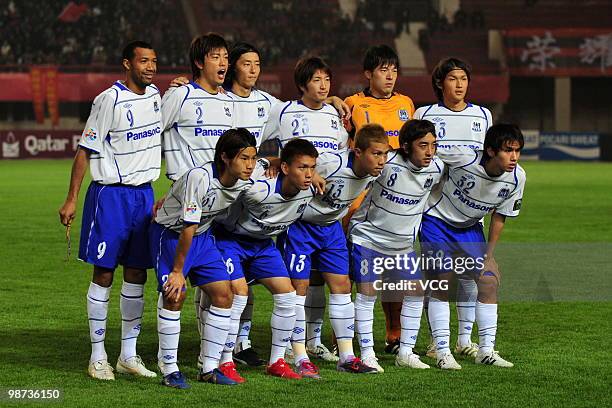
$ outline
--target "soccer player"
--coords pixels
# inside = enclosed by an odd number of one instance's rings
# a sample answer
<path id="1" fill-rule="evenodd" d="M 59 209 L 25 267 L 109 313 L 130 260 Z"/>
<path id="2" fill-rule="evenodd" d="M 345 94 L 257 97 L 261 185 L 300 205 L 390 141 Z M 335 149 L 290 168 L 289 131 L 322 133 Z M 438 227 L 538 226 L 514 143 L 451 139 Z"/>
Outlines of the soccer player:
<path id="1" fill-rule="evenodd" d="M 494 350 L 497 325 L 497 292 L 500 276 L 494 257 L 494 251 L 503 229 L 506 217 L 518 216 L 521 205 L 526 173 L 517 163 L 525 140 L 520 130 L 516 125 L 496 124 L 487 131 L 482 151 L 465 150 L 454 148 L 446 152 L 440 150 L 440 155 L 449 167 L 447 180 L 431 194 L 421 227 L 420 238 L 423 250 L 427 255 L 452 260 L 452 266 L 446 262 L 433 266 L 427 271 L 438 281 L 447 281 L 453 277 L 453 265 L 455 273 L 461 272 L 477 281 L 478 292 L 475 313 L 479 331 L 479 348 L 475 358 L 476 364 L 486 364 L 511 368 L 513 364 L 505 360 Z M 432 291 L 429 307 L 429 320 L 435 341 L 438 367 L 445 369 L 461 369 L 450 352 L 449 343 L 449 318 L 448 291 L 439 288 Z M 487 243 L 480 220 L 488 213 L 492 213 Z M 463 270 L 457 271 L 458 262 L 462 263 Z M 466 259 L 473 259 L 468 266 Z"/>
<path id="2" fill-rule="evenodd" d="M 289 140 L 295 137 L 311 141 L 320 153 L 330 151 L 343 150 L 348 147 L 348 135 L 336 110 L 325 102 L 327 98 L 331 85 L 332 72 L 328 65 L 319 56 L 299 60 L 294 71 L 294 81 L 300 95 L 300 99 L 276 105 L 270 113 L 270 118 L 265 127 L 262 140 L 277 140 L 281 147 Z M 313 291 L 309 291 L 306 299 L 307 341 L 308 351 L 313 355 L 321 359 L 334 362 L 338 361 L 338 357 L 333 354 L 321 343 L 320 338 L 325 307 L 325 296 L 323 282 L 318 282 Z M 289 349 L 288 358 L 292 355 Z"/>
<path id="3" fill-rule="evenodd" d="M 423 303 L 423 290 L 420 284 L 421 270 L 415 264 L 416 257 L 414 244 L 428 197 L 433 187 L 441 180 L 444 168 L 443 162 L 434 156 L 436 148 L 435 128 L 432 123 L 424 120 L 411 120 L 402 126 L 399 136 L 400 147 L 392 153 L 384 168 L 380 177 L 376 180 L 350 221 L 348 235 L 351 245 L 351 261 L 352 277 L 357 285 L 355 308 L 355 325 L 361 349 L 361 358 L 364 363 L 380 372 L 384 371 L 375 357 L 373 329 L 374 309 L 377 292 L 381 289 L 380 274 L 394 283 L 412 282 L 402 294 L 400 345 L 395 365 L 417 368 L 429 368 L 412 351 L 418 334 Z M 404 259 L 389 268 L 389 261 Z"/>
<path id="4" fill-rule="evenodd" d="M 486 108 L 467 102 L 466 97 L 471 75 L 471 68 L 466 62 L 456 58 L 447 58 L 440 61 L 432 71 L 432 87 L 439 103 L 421 107 L 415 112 L 415 118 L 429 120 L 435 124 L 439 151 L 445 151 L 456 146 L 479 151 L 483 148 L 484 137 L 486 132 L 492 124 L 492 117 L 490 111 Z M 455 349 L 456 354 L 474 358 L 478 350 L 477 344 L 473 343 L 471 339 L 471 334 L 475 316 L 475 311 L 477 288 L 475 281 L 465 274 L 459 274 L 457 282 L 457 300 L 456 304 L 458 320 L 458 338 Z M 428 356 L 435 358 L 435 345 L 433 339 L 427 351 Z M 425 309 L 429 306 L 426 300 Z"/>
<path id="5" fill-rule="evenodd" d="M 404 123 L 413 117 L 415 110 L 413 102 L 409 97 L 395 91 L 395 85 L 400 67 L 398 56 L 392 48 L 386 45 L 379 45 L 368 48 L 365 54 L 363 62 L 363 69 L 364 75 L 368 81 L 368 87 L 363 91 L 346 98 L 346 102 L 351 109 L 351 119 L 347 127 L 353 134 L 366 124 L 373 123 L 381 125 L 387 133 L 392 148 L 399 148 L 398 138 L 399 132 Z M 382 301 L 386 322 L 386 352 L 395 353 L 399 350 L 401 302 Z M 362 194 L 355 202 L 349 211 L 349 216 L 344 221 L 344 226 L 348 225 L 350 215 L 357 209 L 366 195 Z"/>
<path id="6" fill-rule="evenodd" d="M 361 128 L 357 136 L 354 150 L 345 150 L 337 153 L 327 152 L 321 154 L 318 159 L 317 173 L 326 180 L 325 194 L 314 198 L 309 204 L 300 220 L 290 226 L 286 233 L 279 237 L 278 245 L 284 255 L 285 260 L 293 285 L 296 289 L 296 327 L 292 338 L 294 357 L 297 366 L 302 365 L 305 360 L 309 360 L 305 346 L 305 315 L 304 304 L 309 283 L 312 261 L 316 259 L 319 270 L 330 289 L 330 301 L 329 316 L 338 342 L 339 354 L 338 370 L 359 373 L 375 373 L 376 370 L 363 364 L 354 354 L 352 342 L 354 334 L 354 305 L 351 299 L 351 287 L 349 278 L 348 251 L 345 237 L 340 221 L 355 198 L 371 184 L 380 174 L 386 161 L 389 148 L 388 139 L 383 128 L 378 125 L 368 125 Z"/>
<path id="7" fill-rule="evenodd" d="M 213 160 L 216 143 L 224 131 L 234 127 L 233 99 L 218 90 L 224 81 L 228 66 L 228 48 L 224 39 L 216 33 L 209 33 L 193 39 L 190 46 L 189 55 L 193 80 L 184 86 L 168 88 L 162 100 L 163 132 L 164 153 L 167 167 L 167 177 L 175 181 L 191 168 L 200 166 Z M 194 299 L 200 334 L 204 323 L 201 317 L 200 292 L 197 286 Z"/>
<path id="8" fill-rule="evenodd" d="M 226 265 L 217 248 L 210 228 L 215 217 L 222 216 L 239 195 L 254 183 L 250 178 L 255 167 L 256 155 L 256 139 L 245 129 L 229 129 L 221 136 L 216 145 L 214 161 L 191 169 L 173 184 L 150 230 L 151 252 L 154 256 L 159 288 L 161 292 L 158 319 L 159 346 L 158 364 L 163 376 L 162 385 L 183 389 L 189 387 L 177 364 L 177 358 L 180 332 L 180 315 L 185 296 L 185 280 L 187 276 L 193 286 L 199 286 L 211 301 L 202 333 L 201 361 L 203 365 L 198 376 L 199 381 L 232 386 L 239 383 L 226 376 L 219 367 L 219 361 L 228 338 L 233 310 L 233 296 Z M 238 313 L 239 317 L 246 302 L 246 297 Z"/>
<path id="9" fill-rule="evenodd" d="M 298 379 L 302 377 L 318 377 L 318 371 L 313 364 L 304 364 L 298 368 L 299 374 L 293 371 L 283 358 L 288 343 L 294 328 L 296 316 L 295 311 L 296 295 L 281 255 L 271 238 L 283 232 L 294 222 L 300 218 L 315 193 L 311 185 L 318 153 L 311 143 L 305 140 L 297 139 L 288 142 L 281 151 L 281 171 L 276 177 L 259 179 L 230 210 L 230 214 L 221 222 L 222 226 L 215 231 L 218 245 L 228 266 L 233 284 L 242 293 L 246 293 L 247 282 L 256 281 L 264 285 L 273 295 L 274 304 L 271 318 L 272 342 L 269 364 L 267 368 L 268 374 L 289 379 Z"/>
<path id="10" fill-rule="evenodd" d="M 368 87 L 363 91 L 346 98 L 345 101 L 351 110 L 351 117 L 348 127 L 353 134 L 366 124 L 373 123 L 381 125 L 387 133 L 392 148 L 399 148 L 398 138 L 399 132 L 404 123 L 413 117 L 415 110 L 413 102 L 409 97 L 394 90 L 400 66 L 398 56 L 392 48 L 386 45 L 368 47 L 363 62 L 363 69 L 364 75 L 368 81 Z"/>
<path id="11" fill-rule="evenodd" d="M 188 85 L 169 88 L 162 99 L 163 133 L 164 154 L 167 166 L 167 177 L 176 182 L 189 168 L 200 166 L 214 159 L 215 145 L 223 133 L 234 126 L 234 106 L 232 98 L 226 94 L 219 92 L 219 88 L 223 83 L 228 66 L 228 54 L 226 41 L 214 32 L 194 38 L 191 44 L 189 53 L 193 78 Z"/>
<path id="12" fill-rule="evenodd" d="M 123 281 L 120 300 L 122 323 L 121 351 L 116 367 L 118 372 L 154 378 L 156 373 L 146 369 L 136 350 L 136 342 L 140 331 L 144 305 L 143 295 L 147 268 L 152 267 L 146 231 L 150 221 L 154 195 L 151 185 L 159 176 L 161 164 L 161 102 L 158 89 L 152 82 L 156 69 L 156 55 L 151 45 L 140 40 L 127 44 L 123 52 L 122 66 L 126 72 L 125 81 L 118 81 L 96 97 L 80 141 L 72 168 L 70 185 L 66 200 L 59 211 L 60 222 L 69 227 L 74 219 L 79 191 L 88 166 L 92 177 L 84 203 L 79 252 L 79 259 L 93 265 L 93 277 L 87 293 L 87 309 L 92 349 L 88 370 L 90 377 L 103 380 L 114 380 L 113 368 L 109 364 L 104 345 L 110 292 L 115 270 L 118 264 L 123 265 Z"/>

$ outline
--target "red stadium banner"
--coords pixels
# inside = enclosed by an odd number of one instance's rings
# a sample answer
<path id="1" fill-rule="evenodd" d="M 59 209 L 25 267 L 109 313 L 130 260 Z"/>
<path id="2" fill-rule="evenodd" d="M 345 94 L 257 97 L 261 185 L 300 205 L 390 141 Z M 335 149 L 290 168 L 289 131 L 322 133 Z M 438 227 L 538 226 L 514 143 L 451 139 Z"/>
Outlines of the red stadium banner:
<path id="1" fill-rule="evenodd" d="M 58 72 L 56 67 L 48 67 L 46 70 L 46 84 L 45 88 L 46 92 L 46 98 L 48 111 L 51 118 L 52 124 L 54 126 L 58 126 L 60 117 L 59 110 L 58 78 Z"/>
<path id="2" fill-rule="evenodd" d="M 123 77 L 122 73 L 67 73 L 59 72 L 57 78 L 58 97 L 60 102 L 90 102 L 101 92 Z M 468 97 L 472 101 L 479 103 L 506 103 L 509 97 L 509 77 L 505 74 L 473 75 Z M 297 99 L 298 94 L 293 81 L 293 72 L 289 69 L 272 69 L 260 76 L 258 87 L 284 100 Z M 0 72 L 0 101 L 31 101 L 34 97 L 30 87 L 31 77 L 24 73 L 6 73 Z M 397 81 L 396 90 L 412 98 L 417 105 L 434 102 L 435 98 L 431 85 L 431 79 L 429 75 L 417 75 L 413 76 L 400 76 Z M 366 84 L 366 80 L 360 70 L 339 69 L 334 72 L 332 93 L 341 97 L 345 97 L 362 90 Z M 154 81 L 163 93 L 172 79 L 180 75 L 189 77 L 188 73 L 157 74 Z"/>
<path id="3" fill-rule="evenodd" d="M 43 123 L 45 115 L 44 112 L 44 105 L 43 82 L 43 69 L 39 67 L 31 67 L 29 76 L 31 91 L 31 99 L 34 107 L 35 117 L 37 123 Z"/>
<path id="4" fill-rule="evenodd" d="M 530 28 L 528 29 L 511 29 L 504 31 L 505 52 L 508 66 L 511 74 L 521 76 L 612 76 L 612 29 L 587 28 L 537 29 Z"/>
<path id="5" fill-rule="evenodd" d="M 74 156 L 81 136 L 81 130 L 65 130 L 61 131 L 37 130 L 11 130 L 9 131 L 0 131 L 0 142 L 2 146 L 1 151 L 0 159 L 20 159 L 43 158 L 68 158 Z"/>

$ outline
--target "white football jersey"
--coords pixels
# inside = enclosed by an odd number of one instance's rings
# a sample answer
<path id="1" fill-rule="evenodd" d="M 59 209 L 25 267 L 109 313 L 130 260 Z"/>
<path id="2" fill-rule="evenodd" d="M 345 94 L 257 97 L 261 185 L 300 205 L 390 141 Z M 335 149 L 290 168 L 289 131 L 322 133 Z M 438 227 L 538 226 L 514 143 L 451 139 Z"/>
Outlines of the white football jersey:
<path id="1" fill-rule="evenodd" d="M 227 130 L 234 127 L 234 101 L 230 96 L 222 93 L 212 94 L 206 91 L 194 82 L 190 82 L 190 84 L 175 88 L 170 88 L 164 95 L 162 100 L 163 134 L 163 149 L 166 161 L 167 175 L 171 180 L 176 180 L 184 174 L 189 168 L 201 166 L 214 159 L 215 146 L 221 135 Z"/>
<path id="2" fill-rule="evenodd" d="M 518 164 L 512 172 L 505 172 L 497 177 L 490 176 L 486 173 L 483 163 L 483 151 L 477 152 L 473 151 L 464 153 L 459 150 L 459 154 L 446 154 L 439 152 L 442 159 L 447 163 L 448 173 L 443 183 L 436 187 L 429 198 L 426 214 L 440 219 L 457 228 L 469 228 L 478 222 L 487 214 L 494 210 L 499 213 L 506 216 L 518 216 L 521 206 L 524 187 L 526 179 L 526 173 Z"/>
<path id="3" fill-rule="evenodd" d="M 103 184 L 112 184 L 139 185 L 155 181 L 159 177 L 161 165 L 161 134 L 162 128 L 161 103 L 159 91 L 155 85 L 147 86 L 143 95 L 136 94 L 127 88 L 120 80 L 95 98 L 90 114 L 78 145 L 91 151 L 90 160 L 90 170 L 93 181 Z"/>
<path id="4" fill-rule="evenodd" d="M 229 215 L 224 219 L 220 221 L 226 230 L 233 233 L 259 239 L 264 239 L 276 236 L 285 231 L 291 224 L 299 219 L 312 199 L 315 193 L 312 187 L 306 190 L 299 191 L 295 196 L 288 198 L 283 197 L 281 193 L 283 174 L 279 173 L 277 177 L 270 179 L 259 179 L 245 192 L 243 197 L 230 208 Z"/>
<path id="5" fill-rule="evenodd" d="M 310 202 L 304 213 L 302 220 L 319 225 L 329 225 L 343 218 L 354 200 L 377 178 L 369 175 L 360 178 L 356 176 L 352 168 L 355 153 L 351 150 L 346 150 L 339 152 L 324 152 L 317 159 L 316 171 L 326 182 L 325 193 L 317 196 Z"/>
<path id="6" fill-rule="evenodd" d="M 246 128 L 255 136 L 258 148 L 261 144 L 263 130 L 270 114 L 271 108 L 278 103 L 282 103 L 280 100 L 266 92 L 253 88 L 249 96 L 245 97 L 237 95 L 230 91 L 226 91 L 234 100 L 234 113 L 235 117 L 234 126 L 237 128 Z"/>
<path id="7" fill-rule="evenodd" d="M 277 140 L 281 148 L 292 139 L 297 138 L 309 140 L 319 152 L 343 150 L 347 148 L 348 140 L 348 135 L 337 112 L 333 106 L 326 104 L 320 109 L 316 110 L 309 108 L 298 100 L 275 105 L 272 108 L 269 119 L 264 129 L 262 143 L 268 140 Z"/>
<path id="8" fill-rule="evenodd" d="M 239 179 L 232 187 L 225 187 L 220 183 L 214 162 L 209 162 L 202 166 L 191 169 L 172 185 L 163 205 L 158 211 L 155 220 L 158 224 L 165 226 L 179 233 L 182 231 L 184 223 L 195 223 L 199 224 L 196 235 L 206 232 L 210 227 L 214 219 L 225 216 L 231 204 L 235 202 L 241 193 L 254 184 L 253 178 L 245 181 Z M 253 177 L 262 177 L 265 169 L 258 163 L 253 173 Z"/>
<path id="9" fill-rule="evenodd" d="M 434 158 L 428 167 L 420 169 L 415 166 L 408 160 L 404 160 L 398 152 L 394 150 L 386 164 L 380 177 L 375 180 L 366 197 L 352 217 L 349 225 L 348 234 L 350 242 L 381 252 L 389 254 L 406 253 L 413 249 L 427 201 L 433 187 L 441 180 L 444 169 L 444 164 L 439 158 Z"/>
<path id="10" fill-rule="evenodd" d="M 490 112 L 487 108 L 468 103 L 466 108 L 461 111 L 453 111 L 449 109 L 441 103 L 437 103 L 428 106 L 424 106 L 417 109 L 414 116 L 415 119 L 421 119 L 430 121 L 435 125 L 436 131 L 438 149 L 448 149 L 454 146 L 469 148 L 473 150 L 482 150 L 486 132 L 492 125 L 492 117 Z"/>

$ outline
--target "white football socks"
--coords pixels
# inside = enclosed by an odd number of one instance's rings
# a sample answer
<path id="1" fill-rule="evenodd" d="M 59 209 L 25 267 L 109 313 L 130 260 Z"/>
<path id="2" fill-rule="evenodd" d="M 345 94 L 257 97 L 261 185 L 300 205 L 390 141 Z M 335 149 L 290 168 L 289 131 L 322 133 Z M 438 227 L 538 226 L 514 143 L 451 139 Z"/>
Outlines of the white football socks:
<path id="1" fill-rule="evenodd" d="M 421 317 L 423 306 L 423 296 L 405 296 L 402 302 L 402 306 L 400 319 L 401 325 L 401 333 L 399 354 L 402 356 L 410 355 L 416 343 L 420 326 Z"/>
<path id="2" fill-rule="evenodd" d="M 433 297 L 430 297 L 429 302 L 428 315 L 433 338 L 436 346 L 437 355 L 440 356 L 450 353 L 450 348 L 449 344 L 450 338 L 450 312 L 449 303 L 446 301 L 442 301 Z"/>
<path id="3" fill-rule="evenodd" d="M 457 279 L 457 300 L 456 305 L 458 320 L 458 344 L 461 346 L 467 346 L 471 344 L 471 334 L 475 319 L 475 310 L 478 291 L 476 282 L 472 279 Z"/>
<path id="4" fill-rule="evenodd" d="M 279 359 L 284 357 L 287 344 L 290 341 L 295 324 L 296 315 L 295 313 L 296 293 L 294 291 L 287 293 L 273 295 L 274 304 L 270 323 L 272 332 L 272 337 L 271 352 L 269 362 L 270 365 L 274 364 Z"/>
<path id="5" fill-rule="evenodd" d="M 355 327 L 358 338 L 361 351 L 361 358 L 363 359 L 374 354 L 373 322 L 374 318 L 374 307 L 377 296 L 368 296 L 357 292 L 355 304 Z"/>
<path id="6" fill-rule="evenodd" d="M 294 354 L 294 360 L 296 364 L 305 359 L 308 360 L 308 356 L 306 352 L 305 343 L 305 327 L 306 325 L 304 303 L 306 299 L 305 296 L 295 295 L 295 314 L 296 316 L 293 333 L 292 332 L 291 342 Z"/>
<path id="7" fill-rule="evenodd" d="M 476 321 L 478 325 L 479 339 L 479 351 L 486 353 L 491 353 L 494 349 L 496 338 L 497 322 L 498 316 L 497 312 L 498 308 L 498 304 L 487 304 L 477 301 L 476 306 Z"/>
<path id="8" fill-rule="evenodd" d="M 107 356 L 104 345 L 110 292 L 112 287 L 105 288 L 91 281 L 87 294 L 87 311 L 89 322 L 90 338 L 92 349 L 90 363 L 102 360 L 106 360 Z"/>
<path id="9" fill-rule="evenodd" d="M 211 305 L 208 310 L 205 323 L 203 329 L 201 343 L 201 351 L 200 358 L 203 364 L 202 372 L 206 373 L 218 368 L 220 359 L 224 349 L 226 340 L 228 336 L 231 318 L 231 308 L 221 308 Z"/>
<path id="10" fill-rule="evenodd" d="M 248 296 L 234 295 L 231 311 L 231 319 L 229 329 L 229 331 L 221 359 L 220 364 L 224 364 L 233 360 L 233 352 L 237 338 L 241 315 L 247 303 Z"/>
<path id="11" fill-rule="evenodd" d="M 161 371 L 164 376 L 168 375 L 176 371 L 179 371 L 177 363 L 178 359 L 178 350 L 181 327 L 180 318 L 181 312 L 167 310 L 162 307 L 158 312 L 157 326 L 159 339 L 158 360 L 158 365 Z"/>
<path id="12" fill-rule="evenodd" d="M 354 335 L 355 319 L 355 306 L 351 299 L 351 294 L 330 294 L 329 299 L 329 316 L 338 344 L 339 357 L 341 362 L 344 362 L 348 359 L 354 357 L 353 347 L 352 343 Z"/>
<path id="13" fill-rule="evenodd" d="M 122 335 L 120 359 L 124 361 L 137 355 L 136 346 L 138 336 L 141 330 L 141 325 L 144 308 L 144 284 L 139 284 L 129 283 L 124 281 L 122 286 L 120 298 L 120 306 L 122 321 Z"/>
<path id="14" fill-rule="evenodd" d="M 306 329 L 306 341 L 309 348 L 314 348 L 320 344 L 321 344 L 321 336 L 326 303 L 325 292 L 325 285 L 320 285 L 318 286 L 309 286 L 306 296 L 306 300 L 304 305 L 305 309 Z"/>

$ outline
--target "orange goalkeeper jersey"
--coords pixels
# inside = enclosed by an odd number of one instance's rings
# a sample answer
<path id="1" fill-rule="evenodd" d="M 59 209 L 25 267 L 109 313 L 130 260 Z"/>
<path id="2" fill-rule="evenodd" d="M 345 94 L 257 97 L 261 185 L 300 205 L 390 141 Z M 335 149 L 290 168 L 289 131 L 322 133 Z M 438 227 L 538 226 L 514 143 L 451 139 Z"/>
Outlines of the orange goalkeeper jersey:
<path id="1" fill-rule="evenodd" d="M 345 101 L 351 110 L 351 119 L 347 130 L 353 134 L 366 124 L 371 123 L 375 123 L 381 125 L 387 133 L 392 148 L 399 148 L 398 138 L 400 129 L 405 122 L 413 117 L 415 110 L 412 100 L 407 96 L 394 92 L 390 98 L 386 99 L 379 99 L 372 96 L 367 88 L 362 92 L 353 95 L 346 98 Z"/>

